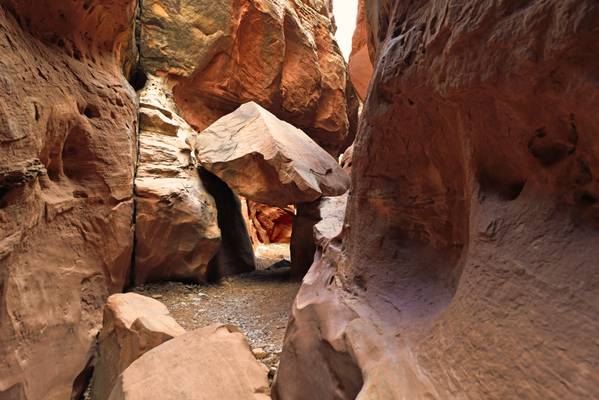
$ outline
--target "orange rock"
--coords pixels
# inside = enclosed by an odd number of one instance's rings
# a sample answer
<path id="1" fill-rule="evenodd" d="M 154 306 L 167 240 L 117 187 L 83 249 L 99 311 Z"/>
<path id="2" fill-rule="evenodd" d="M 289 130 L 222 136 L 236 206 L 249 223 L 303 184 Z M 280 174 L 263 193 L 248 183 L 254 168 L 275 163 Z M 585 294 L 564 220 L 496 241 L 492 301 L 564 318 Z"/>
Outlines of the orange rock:
<path id="1" fill-rule="evenodd" d="M 120 374 L 134 361 L 151 349 L 175 337 L 185 333 L 184 329 L 171 317 L 165 305 L 154 299 L 133 293 L 115 294 L 109 297 L 104 310 L 103 325 L 98 338 L 99 356 L 94 369 L 92 392 L 93 400 L 106 400 L 110 394 Z"/>
<path id="2" fill-rule="evenodd" d="M 2 0 L 0 9 L 0 231 L 0 399 L 76 399 L 85 387 L 96 335 L 100 326 L 104 301 L 111 292 L 121 291 L 128 277 L 133 241 L 133 180 L 136 149 L 136 97 L 120 71 L 126 38 L 130 37 L 135 5 L 133 0 L 75 2 L 55 0 Z"/>
<path id="3" fill-rule="evenodd" d="M 255 246 L 259 244 L 282 243 L 289 243 L 292 232 L 292 220 L 296 210 L 291 206 L 282 208 L 254 202 L 246 199 L 247 204 L 247 216 L 252 240 Z"/>
<path id="4" fill-rule="evenodd" d="M 303 130 L 329 152 L 336 155 L 343 151 L 354 139 L 357 121 L 358 101 L 348 76 L 345 62 L 333 37 L 330 1 L 314 0 L 275 1 L 271 0 L 196 0 L 180 4 L 171 0 L 147 0 L 142 8 L 141 45 L 141 61 L 147 73 L 166 73 L 176 84 L 174 88 L 175 100 L 186 120 L 199 132 L 244 103 L 254 101 L 278 116 Z"/>
<path id="5" fill-rule="evenodd" d="M 120 376 L 117 384 L 111 394 L 109 400 L 140 400 L 150 399 L 173 400 L 213 400 L 217 399 L 238 400 L 266 400 L 270 398 L 266 367 L 256 360 L 243 334 L 231 326 L 215 324 L 177 337 L 148 352 L 130 365 Z"/>
<path id="6" fill-rule="evenodd" d="M 366 1 L 376 66 L 353 155 L 352 170 L 353 177 L 343 246 L 331 246 L 305 277 L 293 309 L 273 393 L 274 399 L 599 399 L 599 344 L 595 339 L 599 326 L 599 277 L 597 265 L 599 254 L 599 151 L 598 138 L 599 4 L 594 0 L 506 2 L 463 1 L 458 8 L 453 1 L 412 2 L 389 0 Z"/>
<path id="7" fill-rule="evenodd" d="M 364 101 L 367 93 L 369 84 L 373 73 L 373 67 L 368 48 L 368 22 L 366 17 L 365 0 L 359 0 L 358 17 L 356 28 L 352 41 L 352 51 L 349 58 L 349 73 L 353 84 L 360 98 Z"/>

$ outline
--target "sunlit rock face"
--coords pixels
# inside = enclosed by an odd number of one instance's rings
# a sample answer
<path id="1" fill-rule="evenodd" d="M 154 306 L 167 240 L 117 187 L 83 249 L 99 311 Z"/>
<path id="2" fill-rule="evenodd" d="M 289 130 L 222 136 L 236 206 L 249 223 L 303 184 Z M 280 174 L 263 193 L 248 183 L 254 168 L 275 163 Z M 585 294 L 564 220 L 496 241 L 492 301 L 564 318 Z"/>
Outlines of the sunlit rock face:
<path id="1" fill-rule="evenodd" d="M 586 399 L 599 397 L 599 347 L 593 335 L 599 328 L 599 302 L 597 264 L 599 253 L 599 184 L 598 99 L 599 43 L 599 4 L 591 0 L 509 2 L 455 1 L 417 2 L 372 0 L 367 5 L 368 24 L 372 32 L 370 46 L 377 62 L 352 160 L 353 180 L 343 242 L 331 241 L 323 258 L 313 265 L 295 301 L 273 395 L 278 399 L 509 399 Z"/>
<path id="2" fill-rule="evenodd" d="M 133 204 L 132 200 L 136 134 L 135 94 L 121 74 L 122 57 L 131 30 L 135 5 L 133 1 L 87 2 L 59 1 L 19 1 L 1 0 L 0 5 L 0 179 L 0 361 L 0 399 L 65 399 L 77 396 L 85 382 L 85 370 L 93 351 L 92 346 L 102 318 L 102 307 L 108 294 L 122 289 L 128 277 L 133 240 L 132 224 Z"/>
<path id="3" fill-rule="evenodd" d="M 247 101 L 253 101 L 306 132 L 330 153 L 339 154 L 353 141 L 356 128 L 358 102 L 347 73 L 345 62 L 333 37 L 333 26 L 330 18 L 331 8 L 328 1 L 272 0 L 194 0 L 183 4 L 169 0 L 144 0 L 141 18 L 141 60 L 144 70 L 149 73 L 167 74 L 175 83 L 174 90 L 175 100 L 185 119 L 199 132 Z"/>
<path id="4" fill-rule="evenodd" d="M 358 18 L 356 27 L 352 41 L 352 51 L 349 60 L 349 73 L 353 84 L 361 100 L 365 100 L 369 84 L 372 77 L 373 70 L 373 66 L 370 58 L 368 46 L 368 22 L 366 16 L 365 0 L 359 0 L 358 5 Z"/>

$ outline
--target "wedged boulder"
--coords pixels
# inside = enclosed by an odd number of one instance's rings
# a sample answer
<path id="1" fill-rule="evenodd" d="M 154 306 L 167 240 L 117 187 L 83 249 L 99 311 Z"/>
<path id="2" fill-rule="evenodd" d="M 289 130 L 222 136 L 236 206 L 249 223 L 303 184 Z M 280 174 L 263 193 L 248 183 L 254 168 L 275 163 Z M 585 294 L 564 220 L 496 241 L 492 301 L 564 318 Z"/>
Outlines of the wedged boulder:
<path id="1" fill-rule="evenodd" d="M 334 240 L 305 278 L 293 308 L 273 393 L 274 399 L 411 399 L 415 400 L 476 399 L 599 399 L 599 344 L 595 338 L 599 327 L 599 276 L 598 272 L 599 244 L 599 105 L 597 73 L 599 69 L 599 3 L 593 0 L 467 1 L 418 1 L 374 0 L 365 2 L 376 69 L 367 99 L 352 161 L 353 181 L 342 245 Z"/>
<path id="2" fill-rule="evenodd" d="M 165 305 L 154 299 L 133 293 L 124 294 L 115 294 L 109 297 L 104 310 L 103 325 L 98 338 L 98 359 L 95 365 L 92 389 L 93 400 L 107 400 L 120 374 L 134 361 L 151 349 L 186 332 L 171 316 Z"/>
<path id="3" fill-rule="evenodd" d="M 133 244 L 133 183 L 136 148 L 136 95 L 120 72 L 125 38 L 132 36 L 135 0 L 98 1 L 44 0 L 1 0 L 0 9 L 0 398 L 14 400 L 66 399 L 77 398 L 84 389 L 97 333 L 101 325 L 103 305 L 109 294 L 123 289 L 129 278 Z"/>
<path id="4" fill-rule="evenodd" d="M 145 400 L 149 399 L 172 400 L 213 400 L 217 399 L 238 400 L 266 400 L 270 398 L 266 367 L 255 359 L 243 334 L 235 327 L 215 324 L 177 337 L 148 352 L 134 362 L 119 376 L 118 381 L 109 398 L 111 400 Z"/>
<path id="5" fill-rule="evenodd" d="M 287 205 L 314 201 L 322 196 L 334 196 L 344 194 L 349 189 L 349 178 L 335 160 L 311 139 L 300 130 L 278 118 L 254 102 L 250 102 L 243 105 L 232 113 L 220 119 L 191 140 L 198 162 L 205 168 L 223 180 L 235 191 L 246 198 L 258 202 L 283 207 Z"/>
<path id="6" fill-rule="evenodd" d="M 333 36 L 332 9 L 330 0 L 194 0 L 182 2 L 174 0 L 147 0 L 142 3 L 140 41 L 142 66 L 150 74 L 165 74 L 174 84 L 174 97 L 183 117 L 199 132 L 246 102 L 255 101 L 279 117 L 289 121 L 303 130 L 331 154 L 339 155 L 353 140 L 357 126 L 358 99 L 350 82 L 345 62 Z"/>
<path id="7" fill-rule="evenodd" d="M 208 266 L 220 247 L 221 235 L 217 219 L 217 209 L 214 198 L 206 190 L 191 158 L 191 151 L 185 141 L 194 132 L 187 123 L 177 115 L 168 85 L 162 78 L 150 76 L 144 89 L 140 93 L 140 137 L 139 162 L 135 183 L 136 205 L 136 224 L 135 283 L 139 284 L 150 281 L 177 280 L 204 282 L 208 279 Z"/>

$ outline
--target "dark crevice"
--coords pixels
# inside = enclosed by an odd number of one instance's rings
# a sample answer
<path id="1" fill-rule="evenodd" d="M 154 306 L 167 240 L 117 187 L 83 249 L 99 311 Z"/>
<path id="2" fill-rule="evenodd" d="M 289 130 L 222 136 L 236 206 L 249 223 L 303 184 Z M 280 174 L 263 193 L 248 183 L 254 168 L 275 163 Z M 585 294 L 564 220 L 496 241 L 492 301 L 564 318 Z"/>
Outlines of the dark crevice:
<path id="1" fill-rule="evenodd" d="M 255 269 L 255 263 L 253 249 L 241 210 L 241 204 L 239 199 L 226 183 L 205 169 L 200 168 L 198 172 L 207 191 L 212 195 L 216 204 L 218 225 L 221 231 L 221 245 L 215 256 L 209 263 L 207 276 L 208 282 L 215 282 L 224 277 L 252 271 Z"/>

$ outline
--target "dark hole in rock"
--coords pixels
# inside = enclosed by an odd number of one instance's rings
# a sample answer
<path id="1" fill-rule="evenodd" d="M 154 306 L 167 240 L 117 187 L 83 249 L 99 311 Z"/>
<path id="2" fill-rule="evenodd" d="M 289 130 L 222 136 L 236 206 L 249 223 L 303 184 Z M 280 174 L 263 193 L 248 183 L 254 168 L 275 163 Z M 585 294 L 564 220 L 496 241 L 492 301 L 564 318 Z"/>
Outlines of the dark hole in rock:
<path id="1" fill-rule="evenodd" d="M 588 192 L 584 192 L 580 197 L 580 203 L 584 206 L 592 206 L 596 204 L 597 202 L 597 197 L 592 194 Z"/>
<path id="2" fill-rule="evenodd" d="M 139 63 L 133 71 L 129 80 L 129 82 L 133 88 L 137 91 L 143 89 L 147 81 L 147 76 L 140 64 Z"/>
<path id="3" fill-rule="evenodd" d="M 88 104 L 84 110 L 83 113 L 86 117 L 91 118 L 99 118 L 101 115 L 100 111 L 98 106 L 92 104 Z"/>

